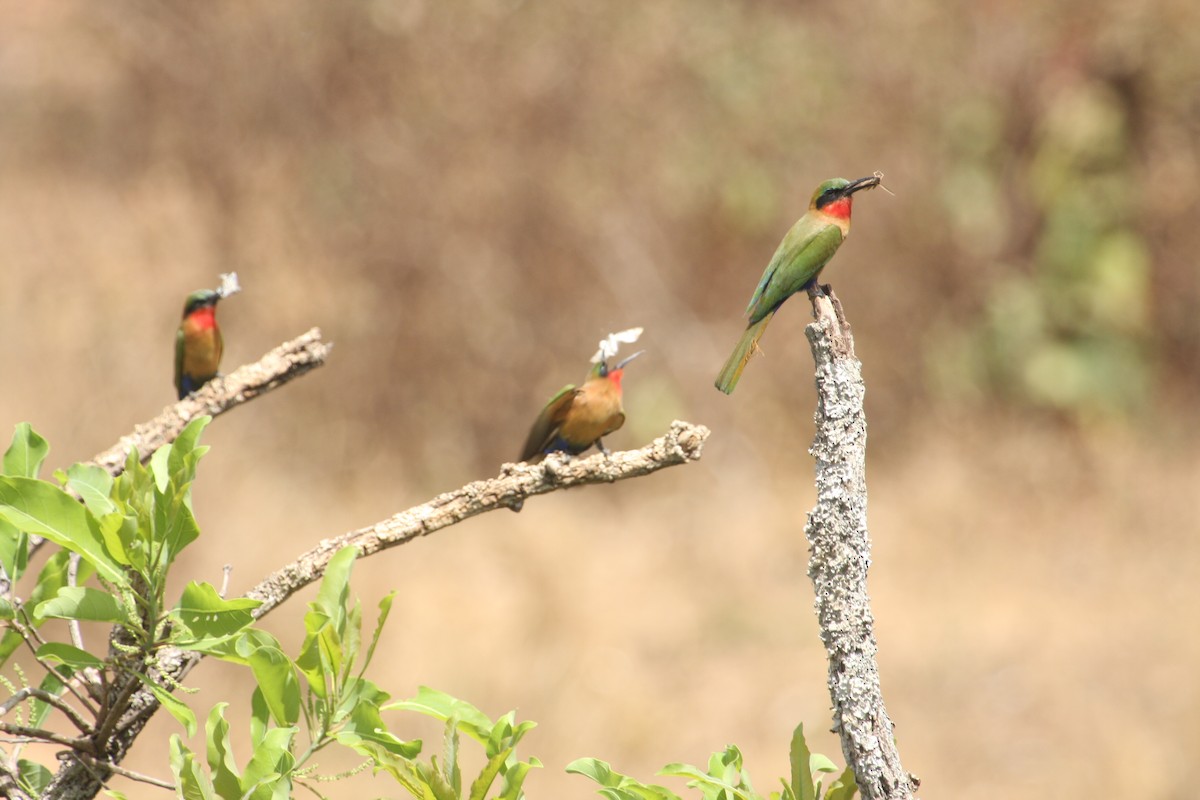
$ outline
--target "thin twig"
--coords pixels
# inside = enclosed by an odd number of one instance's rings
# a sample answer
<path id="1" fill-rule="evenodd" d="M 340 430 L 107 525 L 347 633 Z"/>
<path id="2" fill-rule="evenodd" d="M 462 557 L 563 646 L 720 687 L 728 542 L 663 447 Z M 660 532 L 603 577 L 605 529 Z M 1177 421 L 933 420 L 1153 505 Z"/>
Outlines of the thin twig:
<path id="1" fill-rule="evenodd" d="M 98 710 L 81 694 L 77 691 L 74 685 L 74 679 L 59 672 L 57 668 L 38 655 L 37 650 L 33 645 L 33 639 L 45 644 L 45 642 L 35 628 L 30 625 L 23 625 L 14 619 L 10 621 L 37 662 L 44 669 L 51 674 L 71 692 L 85 709 L 91 714 L 96 715 Z"/>
<path id="2" fill-rule="evenodd" d="M 106 770 L 118 775 L 132 780 L 149 784 L 164 789 L 171 790 L 175 788 L 174 784 L 154 777 L 126 769 L 108 761 L 96 759 L 89 755 L 74 750 L 70 755 L 80 760 L 101 783 L 105 782 L 106 778 L 98 773 Z"/>
<path id="3" fill-rule="evenodd" d="M 52 731 L 8 723 L 0 720 L 0 730 L 13 736 L 24 737 L 32 741 L 39 741 L 45 743 L 56 743 L 77 750 L 85 752 L 90 751 L 93 745 L 89 738 L 77 738 L 67 737 Z"/>
<path id="4" fill-rule="evenodd" d="M 82 733 L 89 734 L 93 733 L 93 728 L 73 707 L 66 703 L 58 696 L 36 687 L 27 687 L 20 690 L 2 704 L 0 704 L 0 715 L 5 715 L 23 701 L 32 697 L 57 709 L 70 719 Z"/>

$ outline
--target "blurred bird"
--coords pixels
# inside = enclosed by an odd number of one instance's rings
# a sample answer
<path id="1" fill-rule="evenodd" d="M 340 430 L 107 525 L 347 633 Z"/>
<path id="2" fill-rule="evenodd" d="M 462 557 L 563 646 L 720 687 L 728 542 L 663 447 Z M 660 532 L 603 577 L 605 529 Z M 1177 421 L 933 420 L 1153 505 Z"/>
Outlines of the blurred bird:
<path id="1" fill-rule="evenodd" d="M 551 398 L 534 423 L 518 460 L 525 461 L 537 459 L 551 452 L 564 451 L 574 455 L 584 452 L 594 444 L 604 453 L 609 454 L 601 438 L 621 428 L 625 419 L 622 403 L 622 380 L 624 366 L 646 351 L 638 351 L 610 368 L 607 361 L 615 356 L 619 343 L 636 341 L 643 329 L 636 328 L 610 335 L 600 345 L 600 349 L 592 360 L 594 364 L 582 386 L 568 385 Z"/>
<path id="2" fill-rule="evenodd" d="M 219 301 L 241 290 L 236 273 L 221 274 L 221 286 L 215 290 L 201 290 L 191 293 L 185 302 L 182 320 L 176 335 L 175 364 L 175 387 L 181 400 L 204 385 L 218 374 L 219 363 L 223 352 L 223 338 L 215 317 L 216 306 Z"/>
<path id="3" fill-rule="evenodd" d="M 175 359 L 175 384 L 180 400 L 197 390 L 217 375 L 223 348 L 223 339 L 215 317 L 216 306 L 221 297 L 215 290 L 200 290 L 189 295 L 185 304 L 182 321 L 177 331 Z"/>
<path id="4" fill-rule="evenodd" d="M 788 231 L 765 270 L 747 308 L 749 324 L 715 382 L 716 387 L 727 394 L 732 393 L 748 361 L 758 349 L 758 342 L 774 314 L 790 296 L 814 283 L 849 232 L 853 193 L 880 185 L 882 174 L 877 174 L 850 182 L 841 178 L 828 180 L 819 185 L 813 195 L 808 210 Z"/>

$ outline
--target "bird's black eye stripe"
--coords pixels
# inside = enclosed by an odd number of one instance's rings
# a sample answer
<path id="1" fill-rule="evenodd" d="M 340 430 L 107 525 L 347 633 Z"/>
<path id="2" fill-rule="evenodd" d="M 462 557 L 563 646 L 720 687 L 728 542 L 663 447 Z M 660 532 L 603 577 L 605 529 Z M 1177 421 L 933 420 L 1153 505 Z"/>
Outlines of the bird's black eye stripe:
<path id="1" fill-rule="evenodd" d="M 841 190 L 837 189 L 829 189 L 822 193 L 817 202 L 817 207 L 821 208 L 837 199 L 841 196 Z"/>

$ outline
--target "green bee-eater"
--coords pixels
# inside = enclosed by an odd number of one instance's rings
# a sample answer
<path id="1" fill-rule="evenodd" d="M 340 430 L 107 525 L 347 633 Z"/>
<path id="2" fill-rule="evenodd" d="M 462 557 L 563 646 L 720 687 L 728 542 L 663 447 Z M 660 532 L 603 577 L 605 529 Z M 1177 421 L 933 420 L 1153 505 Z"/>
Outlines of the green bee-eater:
<path id="1" fill-rule="evenodd" d="M 852 181 L 839 178 L 828 180 L 818 186 L 812 197 L 808 211 L 795 223 L 782 240 L 758 284 L 747 309 L 749 324 L 715 382 L 717 388 L 728 394 L 732 393 L 748 361 L 757 349 L 758 342 L 774 314 L 790 296 L 815 282 L 850 230 L 852 195 L 857 191 L 879 185 L 881 178 L 877 175 Z"/>
<path id="2" fill-rule="evenodd" d="M 185 302 L 182 321 L 177 331 L 175 353 L 175 385 L 180 400 L 197 390 L 217 375 L 223 348 L 223 339 L 215 317 L 216 306 L 222 296 L 218 291 L 202 290 L 190 294 Z"/>

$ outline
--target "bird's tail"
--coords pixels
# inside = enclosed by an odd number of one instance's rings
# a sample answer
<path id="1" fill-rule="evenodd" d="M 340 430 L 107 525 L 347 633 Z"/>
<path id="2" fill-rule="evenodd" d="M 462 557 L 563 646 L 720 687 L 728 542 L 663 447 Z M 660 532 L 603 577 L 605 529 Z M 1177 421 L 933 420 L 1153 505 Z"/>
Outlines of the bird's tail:
<path id="1" fill-rule="evenodd" d="M 743 370 L 750 359 L 758 349 L 758 342 L 775 312 L 770 312 L 759 321 L 748 326 L 732 353 L 720 372 L 715 382 L 715 387 L 727 394 L 731 394 L 736 386 Z"/>

